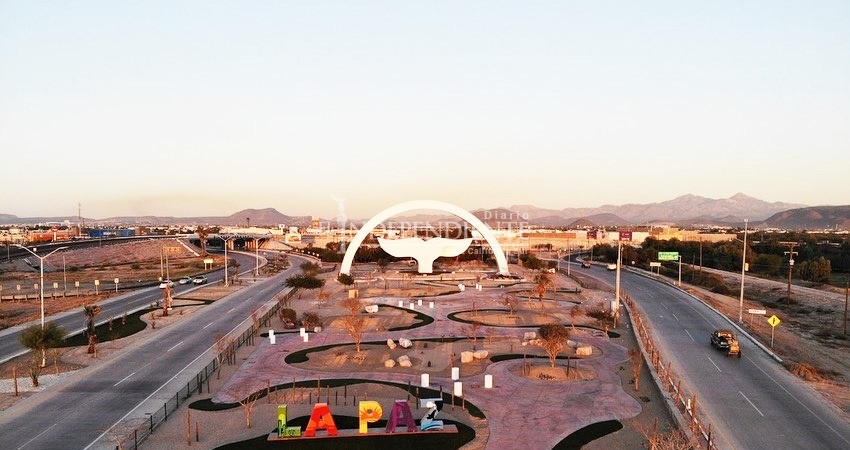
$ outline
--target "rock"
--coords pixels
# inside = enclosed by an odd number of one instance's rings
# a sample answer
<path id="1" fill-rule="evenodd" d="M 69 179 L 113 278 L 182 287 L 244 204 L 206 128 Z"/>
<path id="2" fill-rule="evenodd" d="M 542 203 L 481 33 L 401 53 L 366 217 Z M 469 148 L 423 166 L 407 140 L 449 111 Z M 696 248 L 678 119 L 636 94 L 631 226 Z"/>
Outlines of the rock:
<path id="1" fill-rule="evenodd" d="M 474 357 L 474 356 L 473 352 L 468 351 L 465 351 L 461 352 L 461 362 L 464 363 L 469 363 L 473 361 Z"/>
<path id="2" fill-rule="evenodd" d="M 369 305 L 365 306 L 365 311 L 368 313 L 377 313 L 379 309 L 379 305 L 375 304 L 376 305 Z"/>
<path id="3" fill-rule="evenodd" d="M 478 350 L 473 353 L 473 357 L 476 359 L 484 359 L 488 357 L 489 353 L 487 350 Z"/>
<path id="4" fill-rule="evenodd" d="M 403 355 L 398 358 L 398 363 L 400 367 L 408 367 L 406 368 L 412 367 L 412 363 L 410 359 L 407 355 Z"/>
<path id="5" fill-rule="evenodd" d="M 385 361 L 384 362 L 384 366 L 387 368 L 393 368 L 396 364 L 395 360 L 390 359 Z"/>
<path id="6" fill-rule="evenodd" d="M 523 340 L 527 340 L 526 341 L 535 339 L 536 337 L 536 332 L 531 331 L 529 332 L 525 332 L 523 336 Z"/>
<path id="7" fill-rule="evenodd" d="M 399 340 L 399 344 L 401 347 L 406 349 L 412 347 L 412 345 L 413 345 L 411 340 L 404 338 L 400 338 Z"/>
<path id="8" fill-rule="evenodd" d="M 395 349 L 397 345 L 396 344 L 392 339 L 387 339 L 387 346 L 391 349 Z"/>
<path id="9" fill-rule="evenodd" d="M 542 345 L 542 341 L 539 339 L 533 339 L 528 341 L 528 344 L 534 346 L 538 346 Z"/>
<path id="10" fill-rule="evenodd" d="M 579 356 L 588 356 L 592 355 L 592 346 L 587 345 L 585 346 L 578 346 L 576 349 L 576 355 Z"/>
<path id="11" fill-rule="evenodd" d="M 573 348 L 575 348 L 579 346 L 579 344 L 575 341 L 571 340 L 567 340 L 567 346 Z"/>

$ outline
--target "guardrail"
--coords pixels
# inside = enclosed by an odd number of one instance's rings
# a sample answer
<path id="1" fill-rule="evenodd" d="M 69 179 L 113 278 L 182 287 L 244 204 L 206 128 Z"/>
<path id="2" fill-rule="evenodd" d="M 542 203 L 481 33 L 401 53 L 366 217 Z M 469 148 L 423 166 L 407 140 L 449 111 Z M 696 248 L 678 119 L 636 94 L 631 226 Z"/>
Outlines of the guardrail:
<path id="1" fill-rule="evenodd" d="M 231 365 L 236 363 L 236 350 L 245 345 L 253 345 L 260 328 L 267 326 L 268 322 L 274 317 L 280 307 L 280 302 L 274 302 L 266 312 L 251 317 L 252 324 L 237 337 L 233 338 L 222 337 L 214 347 L 215 353 L 210 362 L 191 379 L 184 387 L 180 389 L 158 409 L 149 415 L 145 422 L 131 430 L 124 438 L 124 446 L 116 445 L 115 449 L 135 450 L 139 448 L 139 444 L 152 434 L 161 425 L 183 404 L 195 394 L 202 394 L 206 382 L 207 393 L 210 391 L 210 378 L 225 364 Z"/>
<path id="2" fill-rule="evenodd" d="M 627 293 L 621 291 L 621 299 L 628 309 L 633 328 L 641 351 L 656 379 L 659 388 L 669 393 L 672 404 L 687 422 L 679 425 L 687 427 L 698 442 L 700 449 L 703 444 L 707 450 L 718 449 L 712 438 L 711 423 L 699 412 L 696 394 L 686 394 L 681 379 L 676 376 L 671 367 L 671 362 L 667 361 L 665 367 L 665 360 L 656 347 L 655 342 L 645 324 L 641 312 Z"/>

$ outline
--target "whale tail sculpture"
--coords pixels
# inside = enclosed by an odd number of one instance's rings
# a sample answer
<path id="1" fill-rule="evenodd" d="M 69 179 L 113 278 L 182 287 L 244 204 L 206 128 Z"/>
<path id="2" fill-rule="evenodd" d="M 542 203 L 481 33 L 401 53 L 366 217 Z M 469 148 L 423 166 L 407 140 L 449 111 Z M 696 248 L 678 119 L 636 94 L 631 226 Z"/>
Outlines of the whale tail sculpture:
<path id="1" fill-rule="evenodd" d="M 418 262 L 418 273 L 433 273 L 433 261 L 439 257 L 452 257 L 457 256 L 464 252 L 471 244 L 473 238 L 457 239 L 438 238 L 425 240 L 418 238 L 390 239 L 378 238 L 381 248 L 391 255 L 397 257 L 412 257 Z"/>

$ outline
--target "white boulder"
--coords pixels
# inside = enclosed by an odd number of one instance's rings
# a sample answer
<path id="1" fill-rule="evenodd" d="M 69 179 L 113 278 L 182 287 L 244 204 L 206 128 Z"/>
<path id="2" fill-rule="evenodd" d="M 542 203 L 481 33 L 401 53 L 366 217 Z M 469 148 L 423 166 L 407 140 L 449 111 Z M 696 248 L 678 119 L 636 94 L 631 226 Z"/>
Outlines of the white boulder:
<path id="1" fill-rule="evenodd" d="M 461 353 L 461 362 L 464 363 L 469 363 L 473 361 L 474 357 L 474 353 L 469 351 L 464 351 L 462 352 Z"/>
<path id="2" fill-rule="evenodd" d="M 397 359 L 400 367 L 412 367 L 412 363 L 410 359 L 407 355 L 402 355 Z"/>
<path id="3" fill-rule="evenodd" d="M 523 336 L 523 340 L 527 340 L 526 341 L 535 339 L 536 337 L 536 332 L 532 331 L 528 331 L 530 332 L 525 332 Z"/>
<path id="4" fill-rule="evenodd" d="M 387 346 L 391 349 L 395 349 L 397 345 L 396 344 L 392 339 L 387 339 Z"/>
<path id="5" fill-rule="evenodd" d="M 489 353 L 487 350 L 478 350 L 473 353 L 473 357 L 476 359 L 484 359 L 488 357 Z"/>
<path id="6" fill-rule="evenodd" d="M 393 368 L 396 364 L 395 360 L 391 359 L 387 359 L 389 360 L 384 361 L 384 366 L 387 368 Z"/>
<path id="7" fill-rule="evenodd" d="M 406 349 L 412 347 L 412 345 L 413 345 L 411 340 L 404 338 L 400 338 L 399 340 L 399 344 L 401 347 Z"/>
<path id="8" fill-rule="evenodd" d="M 576 355 L 579 356 L 588 356 L 592 355 L 592 346 L 586 345 L 582 345 L 584 346 L 578 346 L 576 349 Z"/>

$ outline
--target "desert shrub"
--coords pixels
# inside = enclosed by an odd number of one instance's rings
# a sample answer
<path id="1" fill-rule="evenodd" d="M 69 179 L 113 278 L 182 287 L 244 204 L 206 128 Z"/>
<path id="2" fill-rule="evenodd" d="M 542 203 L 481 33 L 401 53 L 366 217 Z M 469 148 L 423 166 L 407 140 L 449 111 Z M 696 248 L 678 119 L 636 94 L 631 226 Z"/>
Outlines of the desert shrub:
<path id="1" fill-rule="evenodd" d="M 821 381 L 825 378 L 823 373 L 818 369 L 810 364 L 804 363 L 795 363 L 791 365 L 789 370 L 796 376 L 804 380 L 816 382 Z"/>

